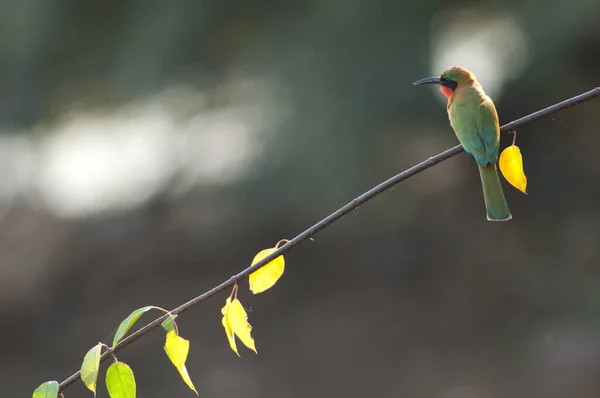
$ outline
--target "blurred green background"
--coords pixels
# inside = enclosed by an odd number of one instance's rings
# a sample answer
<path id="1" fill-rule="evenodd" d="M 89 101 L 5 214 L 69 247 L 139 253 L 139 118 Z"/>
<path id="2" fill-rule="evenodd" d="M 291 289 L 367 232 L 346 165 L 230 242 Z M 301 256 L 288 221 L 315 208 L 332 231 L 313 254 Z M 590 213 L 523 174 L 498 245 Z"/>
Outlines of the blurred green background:
<path id="1" fill-rule="evenodd" d="M 171 309 L 247 267 L 257 251 L 293 236 L 384 179 L 457 143 L 447 121 L 443 98 L 436 90 L 412 87 L 412 82 L 456 64 L 470 68 L 495 100 L 502 124 L 598 86 L 600 66 L 600 3 L 596 0 L 460 1 L 326 0 L 80 1 L 22 0 L 0 2 L 0 384 L 4 396 L 28 396 L 43 380 L 62 380 L 77 370 L 86 351 L 99 340 L 110 342 L 115 327 L 132 309 L 151 304 Z M 520 129 L 518 137 L 529 181 L 527 197 L 503 183 L 514 219 L 507 223 L 487 223 L 477 169 L 470 158 L 462 154 L 412 178 L 356 211 L 288 254 L 285 277 L 270 292 L 252 297 L 243 283 L 239 299 L 248 308 L 259 355 L 242 348 L 242 360 L 231 353 L 220 323 L 224 294 L 177 319 L 183 336 L 191 341 L 188 369 L 201 397 L 397 397 L 482 398 L 491 397 L 597 397 L 600 393 L 600 134 L 600 99 L 557 114 Z M 163 333 L 156 331 L 117 356 L 136 371 L 139 397 L 193 396 L 163 353 Z M 92 396 L 80 383 L 66 390 L 65 397 Z M 99 397 L 108 396 L 100 380 Z"/>

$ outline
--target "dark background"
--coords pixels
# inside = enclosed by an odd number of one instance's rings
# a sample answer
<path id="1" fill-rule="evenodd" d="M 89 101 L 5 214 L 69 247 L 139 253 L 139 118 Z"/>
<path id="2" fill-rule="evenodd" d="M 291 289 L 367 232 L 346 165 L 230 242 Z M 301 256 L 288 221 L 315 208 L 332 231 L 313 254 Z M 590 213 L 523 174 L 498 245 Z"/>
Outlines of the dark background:
<path id="1" fill-rule="evenodd" d="M 600 2 L 595 0 L 461 1 L 329 0 L 76 1 L 22 0 L 0 2 L 0 384 L 3 396 L 28 396 L 44 380 L 62 380 L 77 370 L 86 351 L 99 340 L 110 343 L 113 330 L 132 309 L 151 304 L 171 309 L 246 268 L 257 251 L 293 236 L 384 179 L 457 143 L 447 121 L 442 95 L 429 88 L 414 88 L 411 83 L 458 63 L 472 69 L 495 101 L 502 124 L 598 86 L 600 66 Z M 239 298 L 248 309 L 259 356 L 241 347 L 242 360 L 230 351 L 222 328 L 220 309 L 227 295 L 221 295 L 177 319 L 183 336 L 191 341 L 188 369 L 201 397 L 434 397 L 445 398 L 530 397 L 597 397 L 600 393 L 600 134 L 600 103 L 597 99 L 519 129 L 518 137 L 529 181 L 527 197 L 503 182 L 514 220 L 506 223 L 487 223 L 476 166 L 462 154 L 406 181 L 392 191 L 368 203 L 287 255 L 285 275 L 271 291 L 252 297 L 243 283 Z M 117 355 L 134 368 L 140 397 L 193 397 L 163 353 L 163 332 L 156 331 Z M 80 383 L 66 390 L 65 397 L 92 396 Z M 107 397 L 101 373 L 98 396 Z"/>

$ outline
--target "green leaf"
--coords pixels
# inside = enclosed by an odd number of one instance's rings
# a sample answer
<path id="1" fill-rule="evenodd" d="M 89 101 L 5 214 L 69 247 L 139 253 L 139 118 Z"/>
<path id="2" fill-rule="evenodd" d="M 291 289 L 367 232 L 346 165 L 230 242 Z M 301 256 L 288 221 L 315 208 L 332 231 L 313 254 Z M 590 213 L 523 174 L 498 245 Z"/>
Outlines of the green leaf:
<path id="1" fill-rule="evenodd" d="M 145 306 L 134 311 L 126 318 L 121 322 L 116 332 L 114 337 L 112 347 L 116 346 L 120 340 L 121 340 L 134 324 L 143 314 L 151 309 L 156 308 L 153 306 Z"/>
<path id="2" fill-rule="evenodd" d="M 101 350 L 103 345 L 102 343 L 98 343 L 98 344 L 89 350 L 86 354 L 83 361 L 80 372 L 80 376 L 84 384 L 96 395 L 96 384 L 98 375 Z"/>
<path id="3" fill-rule="evenodd" d="M 58 396 L 59 386 L 58 382 L 54 381 L 49 381 L 42 384 L 35 390 L 33 394 L 33 398 L 57 398 Z"/>
<path id="4" fill-rule="evenodd" d="M 108 369 L 106 375 L 106 385 L 111 398 L 136 398 L 136 385 L 133 371 L 128 365 L 122 362 L 114 362 Z"/>
<path id="5" fill-rule="evenodd" d="M 161 324 L 162 328 L 163 327 L 167 333 L 171 331 L 175 330 L 174 321 L 174 319 L 178 316 L 176 315 L 169 315 Z"/>

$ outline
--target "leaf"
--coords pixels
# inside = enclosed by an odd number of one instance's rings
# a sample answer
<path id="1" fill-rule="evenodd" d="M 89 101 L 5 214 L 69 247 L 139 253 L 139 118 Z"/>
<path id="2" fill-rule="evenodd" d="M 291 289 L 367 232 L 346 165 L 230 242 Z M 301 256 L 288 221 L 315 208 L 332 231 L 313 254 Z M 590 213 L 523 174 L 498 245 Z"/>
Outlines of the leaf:
<path id="1" fill-rule="evenodd" d="M 98 343 L 87 352 L 82 363 L 80 372 L 80 376 L 83 382 L 94 394 L 96 397 L 96 384 L 98 375 L 101 350 L 103 345 L 102 343 Z"/>
<path id="2" fill-rule="evenodd" d="M 187 371 L 185 364 L 189 350 L 189 341 L 177 335 L 174 330 L 167 332 L 164 349 L 167 355 L 179 372 L 185 383 L 198 395 L 198 393 L 191 380 Z"/>
<path id="3" fill-rule="evenodd" d="M 285 266 L 284 257 L 282 256 L 278 256 L 261 268 L 250 274 L 249 279 L 249 286 L 252 293 L 257 294 L 266 291 L 274 285 L 283 274 Z M 263 259 L 277 250 L 277 248 L 269 248 L 261 251 L 253 258 L 252 265 Z"/>
<path id="4" fill-rule="evenodd" d="M 112 347 L 116 346 L 118 343 L 130 329 L 139 318 L 146 312 L 155 307 L 153 306 L 145 306 L 134 311 L 126 318 L 121 322 L 116 332 L 114 337 Z"/>
<path id="5" fill-rule="evenodd" d="M 236 298 L 231 303 L 228 313 L 228 322 L 236 336 L 250 349 L 257 353 L 254 341 L 251 335 L 252 326 L 247 322 L 247 314 L 240 301 Z"/>
<path id="6" fill-rule="evenodd" d="M 229 329 L 224 325 L 227 324 L 233 334 L 235 334 L 245 346 L 257 353 L 254 341 L 251 335 L 252 328 L 247 319 L 247 315 L 245 310 L 240 302 L 237 298 L 233 300 L 228 297 L 225 308 L 223 306 L 224 315 L 224 319 L 223 323 L 227 334 Z M 230 344 L 235 352 L 239 355 L 236 348 L 234 350 L 235 343 L 232 344 L 230 339 Z M 228 340 L 230 335 L 228 334 Z"/>
<path id="7" fill-rule="evenodd" d="M 229 310 L 231 303 L 231 297 L 228 297 L 224 306 L 221 311 L 223 315 L 222 322 L 224 328 L 231 348 L 238 356 L 240 356 L 237 348 L 233 331 L 227 319 L 227 314 Z"/>
<path id="8" fill-rule="evenodd" d="M 107 389 L 111 398 L 136 398 L 136 385 L 133 371 L 128 365 L 122 362 L 115 362 L 107 369 L 106 376 L 106 383 Z"/>
<path id="9" fill-rule="evenodd" d="M 161 324 L 161 325 L 166 332 L 168 332 L 176 330 L 175 328 L 175 324 L 174 319 L 178 316 L 176 315 L 169 315 Z"/>
<path id="10" fill-rule="evenodd" d="M 33 394 L 33 398 L 58 398 L 59 385 L 57 381 L 49 381 L 42 384 L 35 390 Z"/>
<path id="11" fill-rule="evenodd" d="M 499 166 L 502 173 L 509 183 L 522 192 L 526 194 L 527 179 L 524 173 L 522 157 L 520 150 L 517 146 L 513 144 L 502 151 L 502 152 L 499 158 Z"/>

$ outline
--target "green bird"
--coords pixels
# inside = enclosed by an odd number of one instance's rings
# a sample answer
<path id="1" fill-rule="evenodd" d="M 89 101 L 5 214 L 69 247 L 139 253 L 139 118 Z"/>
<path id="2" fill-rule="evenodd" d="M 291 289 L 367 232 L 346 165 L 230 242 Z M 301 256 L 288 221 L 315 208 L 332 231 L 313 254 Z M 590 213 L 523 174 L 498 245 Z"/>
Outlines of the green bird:
<path id="1" fill-rule="evenodd" d="M 440 90 L 447 99 L 447 111 L 451 125 L 459 141 L 467 153 L 473 157 L 479 168 L 488 220 L 493 221 L 504 221 L 512 219 L 500 182 L 497 170 L 500 131 L 498 115 L 493 102 L 486 94 L 473 74 L 465 68 L 459 66 L 455 66 L 443 72 L 440 77 L 429 77 L 416 81 L 413 85 L 432 84 L 439 85 Z"/>

